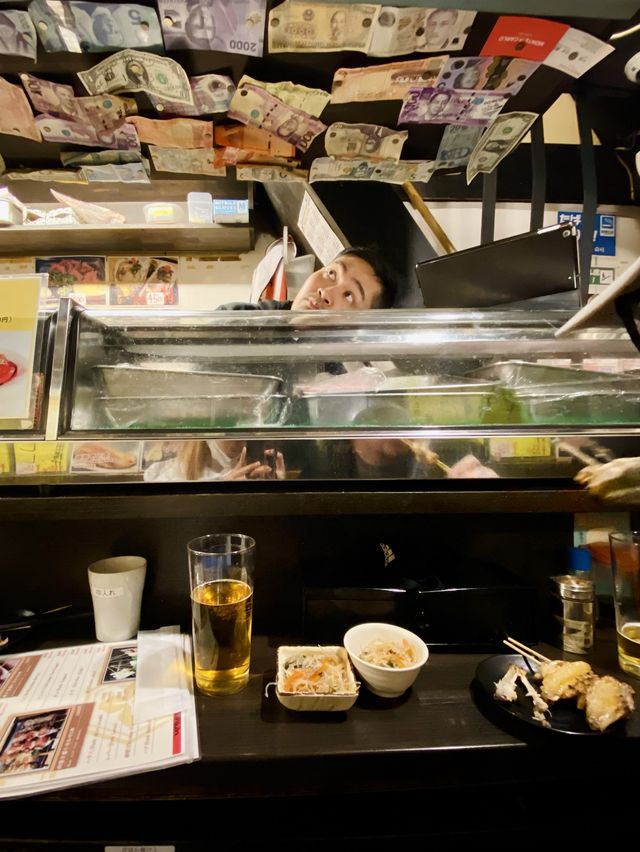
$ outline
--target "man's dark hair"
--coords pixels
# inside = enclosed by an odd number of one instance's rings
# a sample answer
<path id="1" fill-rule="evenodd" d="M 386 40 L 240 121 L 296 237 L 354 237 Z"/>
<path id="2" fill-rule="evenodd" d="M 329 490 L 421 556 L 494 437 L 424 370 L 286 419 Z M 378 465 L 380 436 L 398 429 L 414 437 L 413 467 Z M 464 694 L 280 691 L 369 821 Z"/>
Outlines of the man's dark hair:
<path id="1" fill-rule="evenodd" d="M 345 256 L 355 256 L 366 262 L 372 269 L 382 288 L 381 294 L 376 299 L 372 307 L 377 308 L 387 308 L 392 307 L 396 296 L 396 284 L 384 259 L 378 248 L 374 246 L 354 246 L 343 249 L 336 257 L 336 259 Z"/>

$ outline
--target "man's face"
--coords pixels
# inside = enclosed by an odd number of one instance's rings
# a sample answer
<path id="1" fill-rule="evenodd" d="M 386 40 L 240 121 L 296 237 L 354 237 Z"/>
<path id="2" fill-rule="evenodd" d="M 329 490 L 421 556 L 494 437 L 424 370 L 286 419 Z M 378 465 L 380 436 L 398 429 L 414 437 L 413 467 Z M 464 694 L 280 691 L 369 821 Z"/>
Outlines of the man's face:
<path id="1" fill-rule="evenodd" d="M 346 21 L 346 14 L 342 11 L 338 11 L 333 14 L 330 21 L 331 35 L 334 40 L 341 37 L 344 32 Z"/>
<path id="2" fill-rule="evenodd" d="M 294 299 L 292 305 L 292 310 L 358 310 L 372 308 L 382 293 L 382 286 L 370 265 L 360 257 L 347 255 L 336 259 L 325 267 L 309 276 Z"/>
<path id="3" fill-rule="evenodd" d="M 449 95 L 445 93 L 439 93 L 432 96 L 428 103 L 428 113 L 433 116 L 438 115 L 443 112 L 449 101 Z"/>
<path id="4" fill-rule="evenodd" d="M 429 15 L 425 27 L 425 40 L 427 45 L 432 46 L 437 46 L 444 45 L 449 37 L 451 29 L 456 21 L 457 15 L 455 11 L 451 10 L 438 10 Z"/>

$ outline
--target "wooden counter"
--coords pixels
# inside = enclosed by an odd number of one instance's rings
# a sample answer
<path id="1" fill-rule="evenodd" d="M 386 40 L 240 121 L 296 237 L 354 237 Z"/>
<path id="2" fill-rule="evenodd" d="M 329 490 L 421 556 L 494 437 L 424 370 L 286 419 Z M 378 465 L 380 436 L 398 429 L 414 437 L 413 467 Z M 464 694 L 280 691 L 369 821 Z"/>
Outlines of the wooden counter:
<path id="1" fill-rule="evenodd" d="M 328 841 L 358 849 L 381 848 L 391 840 L 444 840 L 454 848 L 464 839 L 491 843 L 492 848 L 514 848 L 500 845 L 511 831 L 527 832 L 532 825 L 541 838 L 559 816 L 553 802 L 596 796 L 601 823 L 592 815 L 575 823 L 569 808 L 553 830 L 557 839 L 585 840 L 603 832 L 626 831 L 624 819 L 613 825 L 605 816 L 609 805 L 622 815 L 633 794 L 615 785 L 615 773 L 631 774 L 640 753 L 640 715 L 637 710 L 621 734 L 576 736 L 543 731 L 527 725 L 509 729 L 487 717 L 475 701 L 472 686 L 476 666 L 488 655 L 433 653 L 413 688 L 400 699 L 383 700 L 363 690 L 353 709 L 344 712 L 322 714 L 294 713 L 281 707 L 272 689 L 265 698 L 265 685 L 275 677 L 276 646 L 292 639 L 255 637 L 249 687 L 233 697 L 197 697 L 202 759 L 191 764 L 24 799 L 2 802 L 1 850 L 36 849 L 45 838 L 49 849 L 100 849 L 106 844 L 173 844 L 176 850 L 211 849 L 213 839 L 229 841 L 226 848 L 241 849 L 271 839 L 315 849 Z M 625 680 L 616 667 L 615 644 L 611 631 L 600 631 L 592 664 Z M 558 650 L 541 643 L 541 652 L 560 658 Z M 88 825 L 78 825 L 80 816 L 87 817 Z"/>

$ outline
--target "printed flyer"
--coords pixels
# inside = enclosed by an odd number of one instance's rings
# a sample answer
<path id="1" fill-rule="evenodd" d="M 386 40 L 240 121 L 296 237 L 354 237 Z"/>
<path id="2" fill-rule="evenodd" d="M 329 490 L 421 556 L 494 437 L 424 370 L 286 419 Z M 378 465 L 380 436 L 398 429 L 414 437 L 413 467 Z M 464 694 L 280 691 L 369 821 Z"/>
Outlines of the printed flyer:
<path id="1" fill-rule="evenodd" d="M 29 417 L 34 368 L 34 359 L 40 298 L 45 284 L 46 276 L 38 275 L 0 277 L 0 419 L 25 419 Z"/>

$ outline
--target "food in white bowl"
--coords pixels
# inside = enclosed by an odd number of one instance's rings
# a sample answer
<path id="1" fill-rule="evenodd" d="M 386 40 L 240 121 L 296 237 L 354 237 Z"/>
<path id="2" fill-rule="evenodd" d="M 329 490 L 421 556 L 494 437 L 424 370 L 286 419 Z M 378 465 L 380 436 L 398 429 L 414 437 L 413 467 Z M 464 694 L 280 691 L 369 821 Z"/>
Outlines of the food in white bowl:
<path id="1" fill-rule="evenodd" d="M 306 711 L 332 711 L 349 709 L 356 701 L 359 687 L 355 679 L 348 656 L 344 648 L 340 646 L 279 646 L 277 656 L 278 668 L 277 672 L 276 693 L 279 701 L 288 709 Z"/>
<path id="2" fill-rule="evenodd" d="M 353 666 L 370 691 L 378 696 L 391 698 L 400 696 L 414 683 L 420 670 L 428 660 L 429 652 L 427 645 L 414 633 L 397 625 L 373 622 L 356 625 L 346 632 L 343 642 Z"/>

